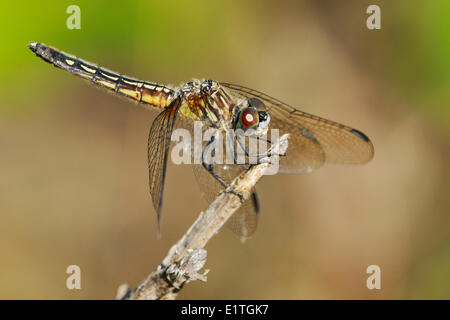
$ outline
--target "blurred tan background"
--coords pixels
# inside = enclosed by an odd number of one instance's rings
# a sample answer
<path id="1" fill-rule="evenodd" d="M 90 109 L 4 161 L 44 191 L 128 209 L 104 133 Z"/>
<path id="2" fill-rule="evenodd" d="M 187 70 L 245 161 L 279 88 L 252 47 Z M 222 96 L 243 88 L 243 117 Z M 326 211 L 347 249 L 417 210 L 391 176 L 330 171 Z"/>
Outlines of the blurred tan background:
<path id="1" fill-rule="evenodd" d="M 450 89 L 450 3 L 446 1 L 295 1 L 283 3 L 266 1 L 140 1 L 120 2 L 96 1 L 20 2 L 2 4 L 0 65 L 0 299 L 111 299 L 121 283 L 136 286 L 158 265 L 169 249 L 207 205 L 200 194 L 190 167 L 169 164 L 165 193 L 161 241 L 156 238 L 156 215 L 148 193 L 146 151 L 148 130 L 157 112 L 150 112 L 100 90 L 37 59 L 25 46 L 30 41 L 44 42 L 89 61 L 137 78 L 174 85 L 196 78 L 208 78 L 241 84 L 266 92 L 305 111 L 353 126 L 365 132 L 375 144 L 375 159 L 365 166 L 327 166 L 307 175 L 281 175 L 265 177 L 258 186 L 262 209 L 259 227 L 253 238 L 244 245 L 226 228 L 208 243 L 208 283 L 195 282 L 186 286 L 178 297 L 186 299 L 316 299 L 320 298 L 377 299 L 450 298 Z M 82 290 L 67 290 L 65 269 L 72 264 L 82 267 Z M 366 9 L 371 3 L 380 5 L 382 29 L 371 31 L 366 28 Z M 381 266 L 381 290 L 366 289 L 366 268 L 373 264 Z M 81 7 L 81 30 L 66 29 L 67 7 L 73 3 Z"/>

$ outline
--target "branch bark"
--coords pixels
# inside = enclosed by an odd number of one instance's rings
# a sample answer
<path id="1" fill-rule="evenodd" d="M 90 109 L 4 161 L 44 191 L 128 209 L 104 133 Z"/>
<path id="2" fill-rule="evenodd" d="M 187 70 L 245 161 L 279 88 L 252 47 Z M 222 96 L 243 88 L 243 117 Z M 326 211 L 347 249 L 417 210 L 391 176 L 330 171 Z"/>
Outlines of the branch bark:
<path id="1" fill-rule="evenodd" d="M 119 299 L 142 300 L 175 299 L 178 293 L 186 283 L 195 280 L 206 281 L 207 270 L 202 274 L 198 273 L 206 262 L 207 253 L 204 248 L 207 243 L 220 229 L 224 224 L 251 194 L 252 189 L 260 179 L 274 163 L 278 163 L 278 159 L 266 158 L 266 162 L 253 166 L 234 180 L 228 189 L 218 195 L 205 212 L 201 212 L 198 218 L 184 235 L 169 251 L 167 255 L 157 269 L 146 278 L 135 290 L 131 290 L 126 284 L 119 287 L 116 298 Z M 277 143 L 273 143 L 269 152 L 277 157 L 281 154 L 285 154 L 288 144 L 288 134 L 281 136 Z"/>

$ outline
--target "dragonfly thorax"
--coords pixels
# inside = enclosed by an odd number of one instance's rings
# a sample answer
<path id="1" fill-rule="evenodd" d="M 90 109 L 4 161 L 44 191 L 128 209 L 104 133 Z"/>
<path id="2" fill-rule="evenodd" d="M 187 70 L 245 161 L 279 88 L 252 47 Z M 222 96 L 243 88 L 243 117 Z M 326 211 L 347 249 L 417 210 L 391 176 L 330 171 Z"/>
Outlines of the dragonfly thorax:
<path id="1" fill-rule="evenodd" d="M 211 80 L 203 80 L 205 81 L 194 80 L 183 85 L 180 92 L 183 96 L 183 100 L 180 111 L 184 116 L 194 120 L 208 121 L 213 126 L 219 128 L 232 128 L 233 124 L 233 115 L 230 113 L 234 110 L 235 104 L 233 100 L 230 96 L 220 85 L 217 81 Z"/>

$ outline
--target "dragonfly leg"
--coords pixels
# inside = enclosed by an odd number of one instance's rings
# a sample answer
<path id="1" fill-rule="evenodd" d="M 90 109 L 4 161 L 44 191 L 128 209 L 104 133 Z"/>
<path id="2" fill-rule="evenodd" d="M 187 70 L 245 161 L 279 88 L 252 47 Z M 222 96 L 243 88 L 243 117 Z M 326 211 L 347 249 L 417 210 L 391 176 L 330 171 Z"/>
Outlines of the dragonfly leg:
<path id="1" fill-rule="evenodd" d="M 259 140 L 257 141 L 262 140 L 270 144 L 272 144 L 272 141 L 268 139 L 258 136 L 250 135 L 249 138 Z"/>
<path id="2" fill-rule="evenodd" d="M 215 179 L 225 188 L 223 189 L 227 189 L 230 187 L 229 183 L 228 183 L 217 174 L 214 170 L 214 166 L 215 148 L 217 144 L 215 137 L 216 136 L 212 136 L 211 139 L 204 148 L 202 152 L 202 165 L 213 177 Z M 213 148 L 212 149 L 210 153 L 210 158 L 208 162 L 205 162 L 206 158 L 206 152 L 207 154 L 209 148 Z M 242 194 L 239 193 L 233 190 L 229 191 L 236 195 L 242 200 L 243 198 Z"/>
<path id="3" fill-rule="evenodd" d="M 249 152 L 249 151 L 243 143 L 239 136 L 236 136 L 238 142 L 241 147 L 244 151 L 244 154 L 236 152 L 235 157 L 244 155 L 248 157 L 257 157 L 257 162 L 252 164 L 259 164 L 266 163 L 270 162 L 267 158 L 275 156 L 282 157 L 286 156 L 286 154 L 274 153 L 275 152 L 257 153 L 253 154 Z M 259 139 L 260 140 L 264 141 L 271 144 L 273 143 L 269 140 L 261 137 L 255 136 L 249 136 L 249 138 L 256 139 L 259 143 Z"/>
<path id="4" fill-rule="evenodd" d="M 216 136 L 212 136 L 210 140 L 204 148 L 202 152 L 202 166 L 220 183 L 224 188 L 228 188 L 229 185 L 218 175 L 214 172 L 214 166 L 215 148 L 217 143 L 215 137 Z M 209 161 L 205 161 L 206 159 L 206 154 L 211 147 L 212 149 L 209 155 L 210 157 Z"/>
<path id="5" fill-rule="evenodd" d="M 269 157 L 276 155 L 280 156 L 284 156 L 284 154 L 272 153 L 273 152 L 259 153 L 250 153 L 248 149 L 247 149 L 245 145 L 240 138 L 240 136 L 236 136 L 238 142 L 241 147 L 244 151 L 244 154 L 248 157 L 258 157 L 262 158 Z M 259 143 L 259 139 L 260 140 L 270 143 L 271 145 L 272 143 L 270 140 L 255 136 L 249 136 L 249 138 L 256 139 Z M 237 153 L 238 155 L 242 155 L 242 153 Z M 261 162 L 256 162 L 259 163 Z"/>

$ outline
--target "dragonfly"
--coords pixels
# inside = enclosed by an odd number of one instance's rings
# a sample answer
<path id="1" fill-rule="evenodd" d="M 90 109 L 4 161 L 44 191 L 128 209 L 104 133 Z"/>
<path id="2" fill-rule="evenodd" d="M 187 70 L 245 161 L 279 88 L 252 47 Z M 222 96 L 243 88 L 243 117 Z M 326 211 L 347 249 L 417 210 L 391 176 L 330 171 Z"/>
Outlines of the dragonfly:
<path id="1" fill-rule="evenodd" d="M 42 43 L 30 42 L 28 48 L 46 62 L 86 80 L 95 85 L 136 102 L 147 108 L 160 111 L 151 126 L 148 138 L 148 162 L 150 195 L 157 215 L 158 231 L 160 233 L 163 193 L 172 134 L 177 126 L 189 128 L 192 132 L 192 122 L 199 121 L 207 128 L 223 131 L 240 129 L 245 132 L 253 130 L 249 138 L 264 139 L 259 131 L 267 132 L 269 128 L 278 129 L 280 135 L 289 134 L 289 146 L 285 154 L 280 155 L 279 173 L 307 173 L 319 168 L 326 163 L 353 164 L 363 164 L 368 162 L 374 157 L 374 147 L 369 138 L 362 132 L 351 127 L 304 112 L 264 93 L 244 86 L 212 80 L 193 80 L 175 88 L 126 76 L 86 61 Z M 211 202 L 219 192 L 228 187 L 233 179 L 253 164 L 217 164 L 212 161 L 217 147 L 214 134 L 211 139 L 202 143 L 201 164 L 192 164 L 197 182 L 206 200 Z M 244 202 L 240 209 L 228 220 L 227 225 L 243 239 L 250 237 L 256 230 L 260 208 L 256 190 L 254 188 L 250 199 Z M 246 144 L 240 144 L 246 156 L 250 156 Z M 236 156 L 237 150 L 232 149 Z"/>

